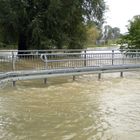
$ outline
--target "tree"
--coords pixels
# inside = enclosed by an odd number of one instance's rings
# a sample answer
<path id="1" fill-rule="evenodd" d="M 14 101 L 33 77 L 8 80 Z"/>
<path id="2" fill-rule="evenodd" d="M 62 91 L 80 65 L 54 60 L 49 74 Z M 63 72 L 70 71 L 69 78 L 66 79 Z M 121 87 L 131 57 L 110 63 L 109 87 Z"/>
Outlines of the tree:
<path id="1" fill-rule="evenodd" d="M 3 35 L 3 40 L 13 42 L 18 44 L 18 50 L 24 50 L 32 48 L 34 49 L 47 48 L 62 48 L 63 46 L 67 46 L 70 48 L 81 48 L 86 38 L 86 30 L 85 23 L 88 21 L 93 21 L 99 25 L 103 23 L 103 17 L 105 6 L 104 0 L 0 0 L 0 24 L 1 32 Z"/>
<path id="2" fill-rule="evenodd" d="M 131 21 L 129 21 L 128 29 L 128 33 L 122 36 L 120 42 L 119 40 L 119 44 L 121 44 L 121 48 L 124 49 L 140 49 L 140 15 L 137 15 L 136 17 L 135 15 Z"/>
<path id="3" fill-rule="evenodd" d="M 86 31 L 87 37 L 87 41 L 86 41 L 88 45 L 96 45 L 96 42 L 99 37 L 101 31 L 100 30 L 98 26 L 93 22 L 88 22 L 86 27 L 87 33 Z"/>
<path id="4" fill-rule="evenodd" d="M 112 39 L 117 39 L 121 36 L 120 29 L 121 28 L 115 27 L 113 29 L 112 27 L 112 32 L 113 36 Z"/>
<path id="5" fill-rule="evenodd" d="M 102 39 L 106 40 L 104 41 L 113 40 L 119 38 L 121 34 L 120 33 L 120 29 L 117 27 L 112 28 L 110 25 L 106 25 L 103 30 L 102 37 Z"/>

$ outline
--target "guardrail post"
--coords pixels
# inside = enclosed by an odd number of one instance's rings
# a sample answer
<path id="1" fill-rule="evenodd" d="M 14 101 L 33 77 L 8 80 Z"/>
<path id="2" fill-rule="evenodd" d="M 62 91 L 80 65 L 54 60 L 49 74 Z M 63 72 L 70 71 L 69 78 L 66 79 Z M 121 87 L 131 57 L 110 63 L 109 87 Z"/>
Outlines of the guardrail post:
<path id="1" fill-rule="evenodd" d="M 101 73 L 99 73 L 98 76 L 98 80 L 102 79 L 101 78 Z"/>
<path id="2" fill-rule="evenodd" d="M 16 85 L 16 81 L 12 81 L 12 86 L 15 87 Z"/>
<path id="3" fill-rule="evenodd" d="M 112 65 L 114 65 L 114 50 L 112 50 Z"/>
<path id="4" fill-rule="evenodd" d="M 123 78 L 123 72 L 120 72 L 120 77 Z"/>
<path id="5" fill-rule="evenodd" d="M 76 80 L 76 76 L 74 74 L 73 79 L 74 82 Z"/>
<path id="6" fill-rule="evenodd" d="M 46 77 L 44 80 L 44 84 L 47 84 L 47 80 L 48 81 Z"/>

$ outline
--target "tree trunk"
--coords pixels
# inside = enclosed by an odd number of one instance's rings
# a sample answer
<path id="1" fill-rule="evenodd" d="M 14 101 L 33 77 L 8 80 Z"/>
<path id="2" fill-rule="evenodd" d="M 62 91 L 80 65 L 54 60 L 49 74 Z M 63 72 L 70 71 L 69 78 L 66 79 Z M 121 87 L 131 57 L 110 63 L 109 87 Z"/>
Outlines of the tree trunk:
<path id="1" fill-rule="evenodd" d="M 19 34 L 18 45 L 18 54 L 25 54 L 24 50 L 27 50 L 27 38 L 25 33 L 23 32 Z"/>
<path id="2" fill-rule="evenodd" d="M 59 40 L 57 43 L 57 49 L 62 49 L 62 41 Z"/>

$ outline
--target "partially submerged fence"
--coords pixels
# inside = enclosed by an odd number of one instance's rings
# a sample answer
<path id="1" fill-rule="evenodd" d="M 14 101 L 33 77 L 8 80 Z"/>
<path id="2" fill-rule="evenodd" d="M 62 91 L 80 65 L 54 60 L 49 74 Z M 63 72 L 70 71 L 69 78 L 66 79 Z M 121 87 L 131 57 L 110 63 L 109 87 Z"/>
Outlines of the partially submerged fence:
<path id="1" fill-rule="evenodd" d="M 19 51 L 21 52 L 13 51 L 0 51 L 0 72 L 18 71 L 23 70 L 34 70 L 53 69 L 64 69 L 73 68 L 92 67 L 98 66 L 117 65 L 123 65 L 140 64 L 140 52 L 139 50 L 119 51 L 120 50 L 113 51 L 115 50 L 109 51 L 103 51 L 83 50 L 50 50 L 44 51 L 40 50 L 30 50 L 28 51 Z"/>
<path id="2" fill-rule="evenodd" d="M 105 51 L 83 50 L 44 50 L 46 51 L 38 50 L 30 50 L 26 51 L 0 51 L 0 85 L 6 81 L 13 81 L 13 85 L 15 85 L 15 81 L 20 80 L 24 80 L 33 79 L 44 78 L 46 82 L 45 78 L 57 76 L 76 75 L 90 73 L 97 73 L 99 74 L 98 78 L 100 79 L 101 77 L 101 73 L 114 72 L 121 72 L 121 76 L 123 76 L 123 71 L 134 70 L 139 70 L 140 68 L 140 50 L 117 50 Z"/>

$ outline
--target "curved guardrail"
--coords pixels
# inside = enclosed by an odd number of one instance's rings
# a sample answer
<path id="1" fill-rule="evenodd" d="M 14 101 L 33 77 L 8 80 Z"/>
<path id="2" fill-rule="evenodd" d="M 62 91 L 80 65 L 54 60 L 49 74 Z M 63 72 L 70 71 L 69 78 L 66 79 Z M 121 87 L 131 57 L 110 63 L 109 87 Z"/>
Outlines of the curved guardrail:
<path id="1" fill-rule="evenodd" d="M 39 79 L 52 77 L 67 76 L 72 76 L 84 74 L 88 74 L 95 73 L 93 74 L 109 73 L 118 72 L 135 71 L 140 70 L 140 65 L 115 65 L 117 66 L 113 65 L 115 66 L 108 66 L 92 67 L 74 68 L 66 69 L 48 70 L 39 70 L 41 71 L 36 70 L 32 71 L 33 70 L 27 71 L 19 71 L 3 73 L 0 74 L 0 85 L 1 85 L 8 82 L 12 82 L 24 80 L 28 80 Z"/>

